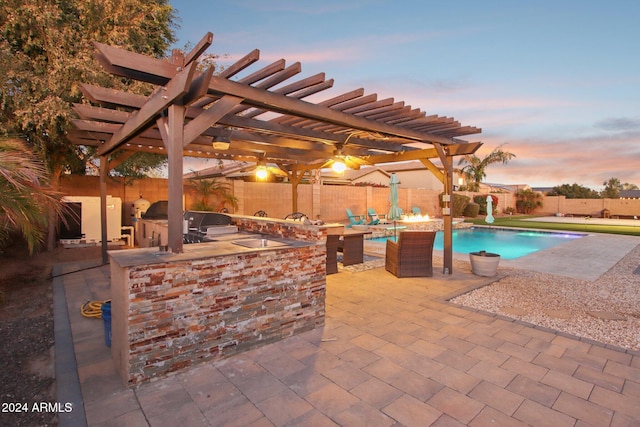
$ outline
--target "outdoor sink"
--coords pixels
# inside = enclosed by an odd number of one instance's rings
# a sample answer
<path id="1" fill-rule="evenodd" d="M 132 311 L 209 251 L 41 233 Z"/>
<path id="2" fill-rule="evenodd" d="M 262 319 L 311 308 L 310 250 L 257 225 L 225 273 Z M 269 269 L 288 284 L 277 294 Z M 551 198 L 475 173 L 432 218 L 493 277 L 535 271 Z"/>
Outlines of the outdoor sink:
<path id="1" fill-rule="evenodd" d="M 277 241 L 264 238 L 252 238 L 248 239 L 244 239 L 233 241 L 232 243 L 237 245 L 242 246 L 249 248 L 265 248 L 280 247 L 289 246 L 289 244 L 287 243 Z"/>

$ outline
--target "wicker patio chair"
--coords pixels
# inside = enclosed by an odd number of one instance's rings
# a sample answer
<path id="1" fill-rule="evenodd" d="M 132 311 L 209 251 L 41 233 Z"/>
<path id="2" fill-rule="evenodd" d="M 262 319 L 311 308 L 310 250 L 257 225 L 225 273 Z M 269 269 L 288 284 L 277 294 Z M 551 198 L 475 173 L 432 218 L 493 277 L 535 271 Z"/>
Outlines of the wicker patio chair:
<path id="1" fill-rule="evenodd" d="M 398 277 L 429 277 L 433 276 L 432 256 L 435 237 L 435 232 L 431 231 L 401 231 L 399 235 L 397 243 L 387 239 L 386 249 L 385 264 L 386 270 Z"/>

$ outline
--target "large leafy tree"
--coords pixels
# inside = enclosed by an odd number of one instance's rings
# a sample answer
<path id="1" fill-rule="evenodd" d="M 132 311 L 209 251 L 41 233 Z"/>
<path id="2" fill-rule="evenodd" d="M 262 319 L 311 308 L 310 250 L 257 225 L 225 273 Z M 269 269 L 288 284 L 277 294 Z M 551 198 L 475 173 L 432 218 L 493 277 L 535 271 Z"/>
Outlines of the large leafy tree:
<path id="1" fill-rule="evenodd" d="M 0 134 L 20 136 L 43 158 L 50 174 L 51 185 L 56 189 L 61 175 L 64 171 L 83 173 L 90 158 L 87 151 L 71 145 L 65 136 L 70 128 L 70 120 L 73 116 L 71 104 L 82 100 L 79 84 L 85 82 L 145 93 L 150 90 L 143 85 L 114 77 L 103 71 L 94 59 L 92 42 L 96 41 L 123 47 L 130 50 L 158 57 L 163 57 L 174 39 L 175 18 L 174 11 L 167 0 L 0 0 L 0 74 L 1 78 L 0 101 Z M 49 232 L 49 248 L 53 247 L 54 233 Z M 135 156 L 127 161 L 135 162 Z"/>
<path id="2" fill-rule="evenodd" d="M 551 191 L 546 195 L 553 196 L 564 196 L 568 199 L 596 199 L 601 197 L 598 192 L 594 190 L 584 186 L 575 183 L 573 184 L 562 184 L 562 185 L 553 187 Z"/>
<path id="3" fill-rule="evenodd" d="M 613 177 L 603 183 L 604 187 L 603 191 L 601 192 L 601 196 L 604 198 L 616 199 L 620 197 L 620 191 L 624 189 L 623 185 L 618 178 Z"/>
<path id="4" fill-rule="evenodd" d="M 469 182 L 468 187 L 469 191 L 479 191 L 480 184 L 486 176 L 486 170 L 489 165 L 496 163 L 501 163 L 506 164 L 510 160 L 516 156 L 513 153 L 502 150 L 503 144 L 491 151 L 488 155 L 483 158 L 480 158 L 473 154 L 466 155 L 459 160 L 459 165 L 464 165 L 461 170 L 462 172 Z"/>

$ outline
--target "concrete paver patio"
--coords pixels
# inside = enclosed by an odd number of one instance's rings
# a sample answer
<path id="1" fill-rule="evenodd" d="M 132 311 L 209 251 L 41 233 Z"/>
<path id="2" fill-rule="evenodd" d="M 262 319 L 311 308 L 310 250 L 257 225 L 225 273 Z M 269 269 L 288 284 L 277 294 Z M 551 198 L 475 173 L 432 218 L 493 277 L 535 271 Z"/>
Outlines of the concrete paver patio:
<path id="1" fill-rule="evenodd" d="M 102 321 L 81 317 L 80 306 L 85 301 L 109 298 L 109 268 L 81 264 L 56 266 L 54 285 L 58 401 L 75 403 L 73 412 L 60 414 L 60 426 L 201 426 L 337 426 L 589 426 L 640 426 L 640 355 L 498 316 L 456 306 L 446 301 L 449 297 L 494 280 L 475 276 L 459 265 L 452 276 L 444 276 L 437 267 L 433 278 L 396 278 L 381 268 L 354 273 L 345 271 L 327 277 L 326 326 L 214 363 L 203 364 L 179 374 L 127 390 L 121 383 L 104 340 Z M 634 241 L 621 237 L 617 246 L 607 239 L 608 247 L 618 246 L 621 258 Z M 600 245 L 596 238 L 588 244 Z"/>

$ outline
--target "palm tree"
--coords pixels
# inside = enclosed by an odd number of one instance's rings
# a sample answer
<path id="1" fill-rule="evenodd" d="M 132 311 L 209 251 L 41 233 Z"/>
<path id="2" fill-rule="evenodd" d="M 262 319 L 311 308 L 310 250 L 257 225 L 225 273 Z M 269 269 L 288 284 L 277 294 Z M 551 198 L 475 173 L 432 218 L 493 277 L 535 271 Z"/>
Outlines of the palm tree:
<path id="1" fill-rule="evenodd" d="M 486 168 L 493 163 L 501 163 L 506 164 L 512 158 L 516 157 L 515 154 L 502 150 L 503 144 L 496 148 L 490 153 L 482 159 L 478 158 L 475 154 L 466 155 L 459 160 L 459 165 L 467 163 L 461 170 L 464 175 L 470 183 L 468 186 L 470 191 L 479 191 L 480 183 L 486 176 Z"/>
<path id="2" fill-rule="evenodd" d="M 229 183 L 217 181 L 215 178 L 211 179 L 202 179 L 194 178 L 190 180 L 193 187 L 200 197 L 200 198 L 191 208 L 195 210 L 210 211 L 214 210 L 212 206 L 209 203 L 209 197 L 212 195 L 220 199 L 216 210 L 219 211 L 223 209 L 228 202 L 233 208 L 237 208 L 238 204 L 238 200 L 234 195 L 230 193 L 230 187 Z"/>
<path id="3" fill-rule="evenodd" d="M 530 214 L 532 212 L 537 208 L 543 206 L 543 197 L 542 193 L 535 191 L 531 189 L 521 189 L 516 192 L 516 207 L 518 211 L 526 214 Z"/>
<path id="4" fill-rule="evenodd" d="M 63 209 L 60 194 L 52 190 L 48 185 L 47 169 L 27 147 L 23 141 L 16 139 L 0 139 L 0 246 L 5 246 L 16 233 L 24 239 L 31 254 L 37 251 L 47 236 L 46 228 L 50 212 L 60 216 Z"/>

